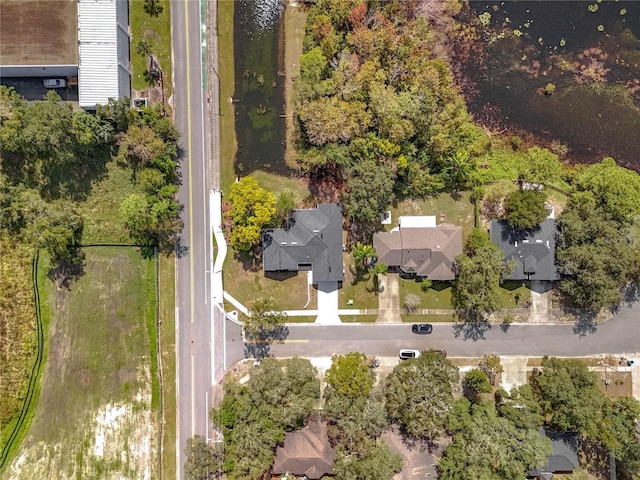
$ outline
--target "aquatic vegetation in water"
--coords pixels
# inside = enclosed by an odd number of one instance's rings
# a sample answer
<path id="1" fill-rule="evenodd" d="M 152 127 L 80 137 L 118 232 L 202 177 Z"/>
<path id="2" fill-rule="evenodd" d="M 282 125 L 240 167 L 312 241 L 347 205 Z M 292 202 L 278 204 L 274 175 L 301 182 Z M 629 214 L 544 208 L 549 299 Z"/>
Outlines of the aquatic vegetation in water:
<path id="1" fill-rule="evenodd" d="M 608 54 L 598 47 L 594 47 L 583 50 L 577 57 L 579 60 L 571 65 L 574 72 L 574 79 L 577 83 L 598 82 L 604 82 L 606 76 L 610 69 L 605 67 L 605 63 L 608 58 Z"/>
<path id="2" fill-rule="evenodd" d="M 598 5 L 596 4 L 590 4 L 588 7 L 589 11 L 593 13 L 595 13 L 598 9 Z"/>
<path id="3" fill-rule="evenodd" d="M 622 8 L 620 11 L 620 15 L 625 15 L 627 12 L 626 8 Z"/>
<path id="4" fill-rule="evenodd" d="M 597 26 L 597 30 L 600 32 L 604 32 L 605 28 L 604 25 L 601 24 Z"/>
<path id="5" fill-rule="evenodd" d="M 491 19 L 491 13 L 487 12 L 484 12 L 478 16 L 479 19 L 483 26 L 487 27 L 490 23 Z"/>
<path id="6" fill-rule="evenodd" d="M 513 32 L 515 36 L 519 37 L 523 35 L 522 31 L 518 29 L 514 29 Z"/>
<path id="7" fill-rule="evenodd" d="M 550 82 L 544 88 L 544 94 L 548 96 L 552 95 L 555 91 L 556 90 L 556 86 L 555 84 Z"/>

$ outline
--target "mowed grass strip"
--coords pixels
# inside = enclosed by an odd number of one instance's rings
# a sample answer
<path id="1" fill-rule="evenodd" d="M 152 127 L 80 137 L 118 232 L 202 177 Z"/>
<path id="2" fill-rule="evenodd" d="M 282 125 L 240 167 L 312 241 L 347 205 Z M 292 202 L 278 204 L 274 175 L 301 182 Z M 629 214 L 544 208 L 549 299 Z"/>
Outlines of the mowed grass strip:
<path id="1" fill-rule="evenodd" d="M 219 0 L 217 8 L 218 58 L 218 71 L 220 83 L 220 90 L 219 94 L 220 102 L 220 140 L 221 162 L 221 190 L 227 194 L 235 178 L 234 162 L 237 149 L 237 141 L 235 129 L 235 110 L 231 100 L 235 91 L 235 65 L 233 40 L 234 18 L 234 0 Z"/>
<path id="2" fill-rule="evenodd" d="M 171 95 L 172 63 L 172 57 L 170 15 L 170 0 L 158 0 L 158 4 L 162 11 L 158 16 L 150 16 L 144 9 L 145 2 L 141 0 L 129 1 L 130 26 L 132 31 L 131 52 L 131 62 L 133 71 L 132 80 L 132 87 L 136 90 L 141 90 L 150 86 L 143 73 L 147 70 L 147 56 L 137 53 L 137 44 L 142 39 L 148 40 L 151 46 L 151 51 L 159 60 L 165 79 L 164 83 L 167 98 Z"/>
<path id="3" fill-rule="evenodd" d="M 162 414 L 163 428 L 162 455 L 162 478 L 167 479 L 175 478 L 176 466 L 176 368 L 175 335 L 175 257 L 162 255 L 159 259 L 159 284 L 160 302 L 159 306 L 160 324 L 159 334 L 160 338 L 160 348 L 162 375 L 163 409 Z"/>
<path id="4" fill-rule="evenodd" d="M 46 283 L 53 315 L 47 336 L 48 356 L 41 385 L 41 393 L 30 430 L 8 471 L 8 478 L 29 480 L 79 478 L 155 478 L 157 467 L 157 413 L 152 410 L 152 358 L 148 324 L 148 317 L 154 312 L 149 291 L 153 291 L 154 273 L 153 261 L 142 259 L 134 248 L 94 247 L 85 249 L 86 258 L 85 273 L 67 289 L 58 288 L 50 282 Z"/>

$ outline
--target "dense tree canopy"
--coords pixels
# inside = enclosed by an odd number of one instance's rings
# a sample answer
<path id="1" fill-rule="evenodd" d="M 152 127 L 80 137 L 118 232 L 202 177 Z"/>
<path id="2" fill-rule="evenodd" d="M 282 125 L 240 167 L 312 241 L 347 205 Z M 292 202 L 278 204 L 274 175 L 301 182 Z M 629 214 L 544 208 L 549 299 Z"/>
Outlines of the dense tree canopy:
<path id="1" fill-rule="evenodd" d="M 546 200 L 546 196 L 543 192 L 535 190 L 518 190 L 507 195 L 504 201 L 504 207 L 506 215 L 506 221 L 513 229 L 531 229 L 537 226 L 549 215 L 545 204 Z"/>
<path id="2" fill-rule="evenodd" d="M 389 415 L 410 435 L 427 439 L 434 439 L 443 431 L 446 414 L 453 404 L 453 389 L 457 385 L 459 378 L 458 370 L 445 358 L 436 352 L 426 351 L 419 358 L 406 361 L 397 365 L 387 378 L 386 385 L 386 404 Z"/>
<path id="3" fill-rule="evenodd" d="M 587 167 L 576 179 L 578 189 L 592 192 L 597 206 L 601 206 L 617 220 L 629 221 L 640 214 L 640 175 L 633 171 L 616 165 L 614 158 L 605 158 L 599 163 Z"/>
<path id="4" fill-rule="evenodd" d="M 550 424 L 563 431 L 578 431 L 591 438 L 598 438 L 602 427 L 602 416 L 605 399 L 596 386 L 597 378 L 596 374 L 590 371 L 582 361 L 575 359 L 560 359 L 552 357 L 543 359 L 542 364 L 543 370 L 536 375 L 532 375 L 530 382 L 532 389 L 542 408 L 544 415 L 550 418 Z"/>
<path id="5" fill-rule="evenodd" d="M 223 457 L 223 452 L 220 443 L 215 443 L 213 446 L 208 444 L 204 438 L 200 435 L 196 435 L 187 440 L 184 469 L 186 480 L 211 480 L 222 473 Z"/>
<path id="6" fill-rule="evenodd" d="M 621 289 L 640 272 L 640 258 L 638 246 L 629 242 L 628 235 L 629 228 L 626 222 L 619 220 L 604 206 L 599 204 L 591 192 L 579 192 L 574 195 L 558 219 L 558 224 L 561 235 L 556 250 L 556 257 L 561 270 L 565 274 L 559 288 L 569 296 L 577 306 L 589 308 L 600 308 L 619 304 L 621 300 Z"/>
<path id="7" fill-rule="evenodd" d="M 486 314 L 493 312 L 501 307 L 498 291 L 500 283 L 505 276 L 514 269 L 513 263 L 504 261 L 503 254 L 499 247 L 486 239 L 485 241 L 481 240 L 481 236 L 486 234 L 477 233 L 472 236 L 473 246 L 469 245 L 465 247 L 466 251 L 473 252 L 473 257 L 465 254 L 459 255 L 456 259 L 458 267 L 458 276 L 455 282 L 452 297 L 452 306 L 467 320 L 482 320 Z"/>
<path id="8" fill-rule="evenodd" d="M 537 430 L 518 428 L 506 418 L 498 416 L 493 405 L 489 403 L 471 405 L 463 398 L 456 407 L 461 410 L 469 409 L 470 414 L 461 417 L 452 442 L 446 449 L 439 465 L 441 480 L 474 480 L 478 479 L 499 480 L 523 478 L 524 472 L 547 463 L 547 455 L 552 452 L 549 440 L 540 436 Z"/>
<path id="9" fill-rule="evenodd" d="M 399 454 L 391 452 L 387 444 L 382 441 L 376 441 L 369 438 L 357 452 L 353 452 L 346 450 L 343 446 L 338 446 L 336 453 L 334 472 L 337 478 L 348 480 L 389 480 L 393 479 L 395 474 L 400 471 L 402 464 L 402 459 Z"/>
<path id="10" fill-rule="evenodd" d="M 441 1 L 436 9 L 423 7 L 417 2 L 392 1 L 368 3 L 352 0 L 319 0 L 312 5 L 308 13 L 300 75 L 295 84 L 298 117 L 301 125 L 299 158 L 303 169 L 334 176 L 337 184 L 346 184 L 342 199 L 348 219 L 355 222 L 376 222 L 380 213 L 393 201 L 396 192 L 417 197 L 436 193 L 447 185 L 456 188 L 465 186 L 473 170 L 473 157 L 487 148 L 486 135 L 473 125 L 460 95 L 453 85 L 448 66 L 437 55 L 433 24 L 441 25 L 458 8 L 445 8 Z M 454 0 L 445 5 L 459 5 Z"/>
<path id="11" fill-rule="evenodd" d="M 284 440 L 284 432 L 294 430 L 302 426 L 306 417 L 316 407 L 320 391 L 320 387 L 316 369 L 307 360 L 296 358 L 285 360 L 268 359 L 262 361 L 261 365 L 251 369 L 249 381 L 243 385 L 231 382 L 225 384 L 225 394 L 220 410 L 212 410 L 212 420 L 222 428 L 224 435 L 225 450 L 224 469 L 229 479 L 258 478 L 272 465 L 275 446 Z"/>
<path id="12" fill-rule="evenodd" d="M 326 377 L 326 382 L 338 395 L 345 396 L 351 399 L 362 396 L 367 397 L 371 390 L 374 380 L 374 376 L 369 366 L 369 362 L 367 356 L 362 353 L 356 352 L 352 352 L 345 355 L 336 355 L 332 356 L 332 366 L 327 370 Z"/>

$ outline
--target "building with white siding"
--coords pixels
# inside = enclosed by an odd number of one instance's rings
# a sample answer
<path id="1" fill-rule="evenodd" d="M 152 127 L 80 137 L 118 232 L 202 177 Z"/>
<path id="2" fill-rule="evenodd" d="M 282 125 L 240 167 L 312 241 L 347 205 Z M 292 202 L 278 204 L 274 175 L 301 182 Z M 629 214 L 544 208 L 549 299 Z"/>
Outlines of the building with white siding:
<path id="1" fill-rule="evenodd" d="M 0 0 L 0 81 L 4 79 L 65 78 L 68 85 L 76 87 L 79 106 L 87 110 L 95 110 L 97 105 L 107 103 L 110 98 L 120 99 L 131 96 L 130 40 L 129 27 L 129 0 Z"/>
<path id="2" fill-rule="evenodd" d="M 116 0 L 78 0 L 78 33 L 79 65 L 78 72 L 79 106 L 92 111 L 98 104 L 106 104 L 110 98 L 119 99 L 130 96 L 131 88 L 130 48 L 128 1 Z"/>

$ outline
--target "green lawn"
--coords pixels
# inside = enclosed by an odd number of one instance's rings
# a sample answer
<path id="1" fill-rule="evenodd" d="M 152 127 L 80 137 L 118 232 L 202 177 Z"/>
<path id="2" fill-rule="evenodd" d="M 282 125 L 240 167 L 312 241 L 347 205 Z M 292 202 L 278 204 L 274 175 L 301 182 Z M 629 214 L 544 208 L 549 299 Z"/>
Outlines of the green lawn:
<path id="1" fill-rule="evenodd" d="M 474 209 L 473 205 L 470 201 L 470 192 L 460 192 L 456 195 L 446 193 L 442 193 L 436 197 L 423 200 L 415 200 L 407 199 L 396 203 L 391 207 L 392 223 L 389 225 L 385 225 L 387 231 L 398 225 L 399 216 L 404 215 L 435 215 L 438 224 L 442 223 L 441 218 L 441 212 L 444 213 L 444 222 L 462 226 L 463 230 L 463 239 L 465 239 L 471 231 L 474 225 Z"/>
<path id="2" fill-rule="evenodd" d="M 402 321 L 409 323 L 426 323 L 449 322 L 454 322 L 458 321 L 456 314 L 442 314 L 444 315 L 429 314 L 425 315 L 421 314 L 401 314 Z"/>
<path id="3" fill-rule="evenodd" d="M 144 0 L 129 1 L 129 11 L 132 36 L 131 44 L 132 84 L 133 89 L 141 90 L 150 86 L 143 73 L 147 70 L 147 57 L 139 54 L 136 47 L 139 40 L 146 39 L 150 42 L 152 52 L 158 59 L 164 73 L 166 94 L 167 98 L 172 94 L 171 82 L 172 76 L 170 6 L 170 0 L 159 0 L 158 4 L 162 7 L 162 11 L 157 17 L 153 17 L 144 12 Z"/>
<path id="4" fill-rule="evenodd" d="M 422 300 L 417 309 L 452 309 L 451 305 L 452 287 L 450 282 L 435 282 L 427 292 L 422 291 L 421 283 L 411 279 L 405 279 L 399 278 L 400 296 L 400 306 L 404 309 L 404 301 L 406 295 L 412 293 L 418 296 Z M 506 281 L 500 288 L 499 292 L 502 308 L 523 308 L 526 304 L 530 297 L 530 290 L 521 282 Z"/>
<path id="5" fill-rule="evenodd" d="M 315 310 L 317 305 L 317 293 L 315 289 L 307 284 L 307 272 L 301 272 L 296 275 L 292 274 L 284 274 L 271 278 L 266 277 L 261 268 L 254 270 L 245 268 L 242 261 L 234 258 L 234 254 L 230 251 L 224 264 L 223 273 L 225 290 L 242 303 L 248 308 L 257 297 L 273 297 L 277 308 L 284 310 L 299 309 L 304 309 L 310 293 L 310 300 L 306 308 L 310 310 Z"/>
<path id="6" fill-rule="evenodd" d="M 339 291 L 339 308 L 368 309 L 378 309 L 378 298 L 373 290 L 371 275 L 367 273 L 362 274 L 357 281 L 353 264 L 353 256 L 346 251 L 343 256 L 343 263 L 345 266 L 345 276 L 342 287 Z M 351 305 L 348 301 L 352 301 Z"/>
<path id="7" fill-rule="evenodd" d="M 153 292 L 154 284 L 154 267 L 152 261 L 143 260 L 134 248 L 99 247 L 85 249 L 86 259 L 85 274 L 72 284 L 71 289 L 58 289 L 50 282 L 45 282 L 47 308 L 54 308 L 47 338 L 48 356 L 42 379 L 41 393 L 31 427 L 16 457 L 23 460 L 9 464 L 6 478 L 35 480 L 57 478 L 144 478 L 146 472 L 155 477 L 158 465 L 157 441 L 158 411 L 152 407 L 157 401 L 156 381 L 153 377 L 155 344 Z"/>
<path id="8" fill-rule="evenodd" d="M 159 267 L 159 290 L 160 302 L 159 306 L 160 328 L 160 352 L 162 365 L 163 391 L 162 417 L 163 421 L 162 455 L 162 478 L 168 479 L 175 478 L 176 466 L 176 457 L 174 453 L 176 448 L 176 377 L 175 332 L 175 256 L 160 256 Z"/>
<path id="9" fill-rule="evenodd" d="M 303 200 L 309 195 L 308 185 L 306 180 L 301 178 L 285 177 L 265 172 L 260 170 L 256 170 L 251 174 L 258 182 L 261 187 L 273 193 L 277 198 L 280 193 L 292 193 L 297 208 L 304 208 L 304 204 Z"/>
<path id="10" fill-rule="evenodd" d="M 218 69 L 220 84 L 220 137 L 221 159 L 221 188 L 223 192 L 228 193 L 229 189 L 235 178 L 234 162 L 237 148 L 237 140 L 235 130 L 235 119 L 234 106 L 229 100 L 233 97 L 235 89 L 235 73 L 233 36 L 234 14 L 234 1 L 226 0 L 218 2 L 217 7 L 218 57 Z"/>

